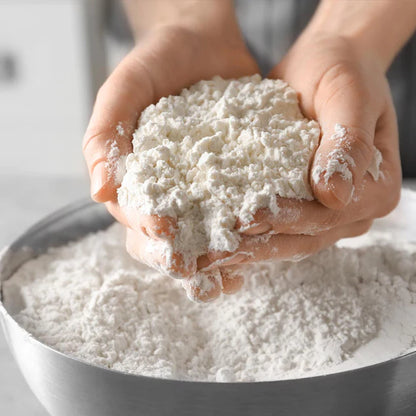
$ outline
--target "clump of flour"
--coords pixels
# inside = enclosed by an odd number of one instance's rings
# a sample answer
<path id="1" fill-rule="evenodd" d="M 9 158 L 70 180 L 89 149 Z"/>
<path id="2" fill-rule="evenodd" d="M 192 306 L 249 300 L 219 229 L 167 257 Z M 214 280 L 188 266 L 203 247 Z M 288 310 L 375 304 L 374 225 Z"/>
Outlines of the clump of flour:
<path id="1" fill-rule="evenodd" d="M 125 173 L 125 164 L 126 156 L 121 154 L 117 141 L 121 138 L 126 135 L 126 133 L 122 123 L 120 121 L 116 126 L 116 137 L 107 141 L 106 144 L 107 151 L 106 158 L 107 159 L 105 165 L 109 178 L 113 179 L 118 184 L 120 185 Z"/>
<path id="2" fill-rule="evenodd" d="M 321 180 L 322 177 L 326 186 L 329 182 L 329 181 L 335 173 L 338 173 L 343 180 L 352 183 L 353 179 L 351 168 L 356 166 L 354 159 L 347 153 L 351 148 L 351 144 L 347 141 L 351 138 L 347 128 L 337 123 L 334 127 L 334 131 L 329 139 L 335 143 L 333 150 L 331 150 L 327 156 L 326 164 L 324 167 L 319 157 L 311 173 L 312 181 L 317 185 Z M 370 165 L 367 170 L 373 178 L 376 182 L 381 174 L 380 167 L 382 160 L 382 153 L 374 146 L 374 154 Z"/>
<path id="3" fill-rule="evenodd" d="M 263 79 L 258 75 L 234 80 L 226 80 L 216 77 L 209 81 L 202 81 L 182 91 L 180 95 L 161 98 L 157 104 L 149 106 L 142 112 L 133 142 L 133 152 L 127 158 L 125 175 L 117 197 L 122 206 L 138 208 L 144 214 L 153 214 L 175 218 L 179 230 L 170 251 L 182 253 L 187 263 L 195 262 L 198 256 L 211 250 L 234 252 L 238 247 L 241 235 L 234 229 L 237 218 L 247 224 L 258 209 L 267 207 L 274 213 L 279 212 L 275 196 L 295 198 L 313 199 L 308 180 L 309 162 L 318 143 L 320 132 L 317 122 L 305 119 L 299 108 L 296 92 L 281 80 Z M 166 260 L 169 266 L 170 259 L 168 252 Z"/>
<path id="4" fill-rule="evenodd" d="M 416 246 L 380 244 L 368 238 L 367 247 L 349 248 L 333 247 L 298 262 L 277 262 L 253 265 L 246 270 L 245 285 L 239 293 L 210 304 L 191 303 L 183 296 L 180 281 L 167 279 L 160 273 L 137 263 L 125 253 L 123 226 L 115 224 L 106 231 L 90 235 L 77 242 L 53 249 L 24 265 L 2 286 L 6 307 L 11 311 L 17 293 L 22 308 L 15 316 L 16 320 L 37 339 L 62 352 L 98 365 L 135 374 L 177 379 L 217 381 L 251 381 L 274 380 L 326 373 L 385 360 L 401 354 L 416 346 Z"/>

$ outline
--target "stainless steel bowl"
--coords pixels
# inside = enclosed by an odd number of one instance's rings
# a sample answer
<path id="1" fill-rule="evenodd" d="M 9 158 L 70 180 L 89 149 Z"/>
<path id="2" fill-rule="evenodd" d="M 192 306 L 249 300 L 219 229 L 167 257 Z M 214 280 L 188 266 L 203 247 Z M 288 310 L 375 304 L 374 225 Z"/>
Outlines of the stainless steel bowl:
<path id="1" fill-rule="evenodd" d="M 144 415 L 148 416 L 179 415 L 219 416 L 270 415 L 347 416 L 416 415 L 416 352 L 383 363 L 354 370 L 330 375 L 283 381 L 248 383 L 211 383 L 168 380 L 132 375 L 95 366 L 60 353 L 34 339 L 12 319 L 13 305 L 0 304 L 0 317 L 9 346 L 27 382 L 40 401 L 53 416 L 121 416 Z M 89 202 L 82 202 L 70 206 L 57 212 L 29 230 L 6 250 L 0 258 L 0 282 L 7 280 L 24 261 L 45 251 L 48 247 L 59 245 L 78 238 L 90 232 L 105 228 L 113 221 L 103 207 Z"/>

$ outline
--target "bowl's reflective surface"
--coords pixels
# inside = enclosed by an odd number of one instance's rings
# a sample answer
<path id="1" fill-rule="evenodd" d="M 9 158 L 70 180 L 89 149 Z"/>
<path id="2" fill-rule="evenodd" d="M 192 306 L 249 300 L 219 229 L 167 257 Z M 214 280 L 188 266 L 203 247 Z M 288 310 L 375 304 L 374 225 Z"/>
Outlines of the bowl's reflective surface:
<path id="1" fill-rule="evenodd" d="M 416 354 L 411 354 L 377 365 L 337 374 L 294 380 L 258 383 L 200 383 L 157 379 L 130 375 L 97 367 L 66 356 L 49 348 L 29 336 L 10 316 L 12 305 L 7 305 L 9 311 L 0 303 L 0 316 L 7 340 L 22 372 L 31 388 L 52 416 L 181 415 L 287 415 L 330 416 L 373 415 L 416 415 Z M 0 281 L 8 279 L 15 269 L 27 259 L 44 251 L 49 246 L 62 244 L 109 225 L 112 221 L 103 207 L 89 202 L 69 206 L 32 228 L 3 253 L 0 262 Z M 416 235 L 408 226 L 399 208 L 395 215 L 402 231 L 412 237 Z M 22 250 L 24 246 L 31 249 Z"/>

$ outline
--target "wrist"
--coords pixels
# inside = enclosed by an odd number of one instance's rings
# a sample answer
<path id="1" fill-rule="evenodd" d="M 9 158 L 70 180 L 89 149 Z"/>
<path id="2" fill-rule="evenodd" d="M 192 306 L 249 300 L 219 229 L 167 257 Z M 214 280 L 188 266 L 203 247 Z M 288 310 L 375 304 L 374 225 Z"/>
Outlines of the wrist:
<path id="1" fill-rule="evenodd" d="M 416 24 L 416 2 L 412 0 L 403 0 L 398 4 L 397 0 L 372 1 L 360 0 L 356 1 L 342 0 L 322 0 L 311 22 L 305 32 L 311 34 L 319 34 L 323 36 L 341 37 L 347 40 L 358 54 L 372 59 L 385 72 L 396 55 L 415 30 Z"/>
<path id="2" fill-rule="evenodd" d="M 207 1 L 181 0 L 154 0 L 150 1 L 134 0 L 124 0 L 127 15 L 135 37 L 136 41 L 148 32 L 152 32 L 161 28 L 173 27 L 189 31 L 200 34 L 210 35 L 214 34 L 221 35 L 230 35 L 224 32 L 239 32 L 237 23 L 234 12 L 232 0 L 211 0 Z"/>

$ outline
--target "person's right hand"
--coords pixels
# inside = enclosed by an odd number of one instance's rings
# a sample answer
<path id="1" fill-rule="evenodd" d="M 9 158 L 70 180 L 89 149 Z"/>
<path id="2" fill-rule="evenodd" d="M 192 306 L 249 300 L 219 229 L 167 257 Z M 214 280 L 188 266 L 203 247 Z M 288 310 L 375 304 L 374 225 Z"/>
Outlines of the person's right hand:
<path id="1" fill-rule="evenodd" d="M 184 88 L 202 79 L 210 79 L 217 74 L 225 78 L 236 78 L 258 72 L 257 65 L 247 50 L 234 17 L 230 17 L 228 21 L 215 25 L 209 31 L 206 27 L 199 31 L 194 24 L 186 27 L 171 25 L 159 27 L 149 31 L 146 35 L 119 65 L 99 90 L 91 119 L 84 138 L 83 150 L 91 178 L 91 195 L 94 200 L 105 204 L 110 213 L 120 222 L 127 227 L 127 250 L 134 258 L 174 276 L 183 277 L 194 275 L 196 271 L 196 264 L 185 265 L 180 253 L 175 253 L 171 266 L 167 267 L 162 245 L 169 244 L 175 237 L 175 221 L 171 218 L 161 218 L 157 216 L 142 216 L 135 210 L 121 208 L 117 201 L 117 189 L 121 182 L 118 173 L 119 157 L 132 151 L 132 134 L 136 128 L 138 119 L 142 110 L 162 97 L 178 93 Z M 200 292 L 198 287 L 194 288 L 193 296 L 205 300 L 217 296 L 219 291 L 231 294 L 241 286 L 241 278 L 229 278 L 230 270 L 221 270 L 222 284 L 219 286 L 213 277 L 213 289 L 207 293 Z"/>

